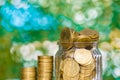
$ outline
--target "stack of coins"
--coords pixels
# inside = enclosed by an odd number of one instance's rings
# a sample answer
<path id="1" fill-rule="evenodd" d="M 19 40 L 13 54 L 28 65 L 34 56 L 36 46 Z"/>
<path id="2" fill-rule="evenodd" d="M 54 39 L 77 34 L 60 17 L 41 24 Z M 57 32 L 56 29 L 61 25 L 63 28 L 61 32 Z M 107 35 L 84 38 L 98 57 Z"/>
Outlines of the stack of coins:
<path id="1" fill-rule="evenodd" d="M 36 68 L 34 67 L 30 67 L 28 68 L 22 68 L 21 75 L 21 80 L 36 80 Z"/>
<path id="2" fill-rule="evenodd" d="M 53 70 L 53 56 L 38 56 L 38 80 L 52 80 Z"/>

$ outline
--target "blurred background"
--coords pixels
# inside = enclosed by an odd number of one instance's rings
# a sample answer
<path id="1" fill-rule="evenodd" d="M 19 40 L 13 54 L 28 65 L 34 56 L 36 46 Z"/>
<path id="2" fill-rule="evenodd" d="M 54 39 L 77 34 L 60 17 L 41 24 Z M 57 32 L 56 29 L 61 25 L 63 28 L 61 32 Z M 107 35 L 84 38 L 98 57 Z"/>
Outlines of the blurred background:
<path id="1" fill-rule="evenodd" d="M 37 66 L 37 56 L 40 55 L 55 55 L 55 54 L 58 49 L 57 41 L 59 40 L 59 36 L 61 31 L 65 26 L 71 28 L 76 29 L 74 30 L 79 31 L 85 28 L 90 28 L 98 31 L 100 34 L 99 48 L 102 54 L 103 58 L 103 76 L 104 80 L 120 80 L 120 0 L 0 0 L 0 80 L 18 80 L 20 76 L 20 71 L 21 67 L 33 66 Z"/>

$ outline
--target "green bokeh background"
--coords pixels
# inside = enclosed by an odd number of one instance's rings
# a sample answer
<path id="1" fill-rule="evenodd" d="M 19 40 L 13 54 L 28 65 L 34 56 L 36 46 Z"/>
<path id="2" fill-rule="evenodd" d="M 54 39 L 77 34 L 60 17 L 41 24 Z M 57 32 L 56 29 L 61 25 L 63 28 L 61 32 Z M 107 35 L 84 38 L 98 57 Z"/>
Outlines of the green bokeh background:
<path id="1" fill-rule="evenodd" d="M 52 43 L 58 41 L 59 39 L 60 34 L 61 30 L 65 27 L 69 27 L 74 29 L 77 31 L 79 31 L 85 28 L 90 28 L 96 30 L 100 33 L 99 49 L 103 52 L 103 56 L 107 55 L 106 56 L 106 61 L 107 65 L 104 71 L 103 76 L 103 80 L 120 80 L 120 73 L 115 73 L 116 68 L 120 71 L 120 66 L 115 64 L 120 64 L 119 60 L 115 63 L 114 59 L 120 57 L 120 46 L 119 48 L 120 42 L 120 1 L 118 0 L 51 0 L 18 0 L 21 2 L 18 4 L 22 4 L 22 2 L 28 4 L 32 5 L 34 8 L 38 9 L 42 9 L 42 12 L 46 15 L 50 14 L 51 16 L 55 18 L 58 23 L 55 27 L 56 28 L 49 29 L 27 30 L 17 29 L 15 28 L 14 30 L 10 31 L 7 29 L 1 24 L 4 18 L 0 13 L 0 80 L 4 80 L 11 79 L 20 78 L 20 70 L 24 65 L 25 62 L 30 63 L 32 62 L 35 67 L 38 61 L 34 60 L 25 61 L 23 57 L 22 59 L 22 55 L 18 52 L 20 47 L 23 45 L 28 45 L 26 44 L 32 43 L 36 41 L 40 42 L 43 45 L 44 41 L 48 41 Z M 15 0 L 1 0 L 0 3 L 0 9 L 1 9 L 3 5 L 8 4 L 15 6 Z M 36 49 L 43 52 L 43 55 L 48 53 L 47 48 L 42 46 L 37 48 Z M 13 47 L 16 49 L 12 52 L 11 53 L 11 48 L 15 45 L 17 46 Z M 13 25 L 9 25 L 6 21 L 6 25 L 7 23 L 11 29 Z M 53 22 L 52 22 L 52 24 L 57 24 Z"/>

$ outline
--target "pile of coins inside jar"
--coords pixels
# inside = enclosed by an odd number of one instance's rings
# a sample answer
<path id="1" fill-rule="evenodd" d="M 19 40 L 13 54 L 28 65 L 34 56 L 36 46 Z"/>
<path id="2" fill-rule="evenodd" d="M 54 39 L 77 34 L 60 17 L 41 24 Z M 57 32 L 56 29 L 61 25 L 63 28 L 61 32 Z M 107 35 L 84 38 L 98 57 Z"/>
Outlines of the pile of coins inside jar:
<path id="1" fill-rule="evenodd" d="M 60 62 L 60 69 L 59 67 L 60 71 L 59 73 L 60 78 L 57 80 L 93 80 L 94 76 L 95 78 L 96 72 L 96 67 L 95 69 L 96 65 L 95 58 L 92 54 L 92 51 L 91 50 L 94 46 L 93 42 L 97 42 L 99 38 L 99 33 L 97 31 L 89 29 L 85 29 L 79 32 L 77 32 L 72 29 L 68 28 L 64 28 L 61 33 L 60 38 L 60 42 L 58 43 L 62 46 L 63 50 L 63 51 Z"/>
<path id="2" fill-rule="evenodd" d="M 21 80 L 52 80 L 53 76 L 52 77 L 53 73 L 53 56 L 38 56 L 38 69 L 35 68 L 37 67 L 26 67 L 22 68 L 21 75 Z"/>

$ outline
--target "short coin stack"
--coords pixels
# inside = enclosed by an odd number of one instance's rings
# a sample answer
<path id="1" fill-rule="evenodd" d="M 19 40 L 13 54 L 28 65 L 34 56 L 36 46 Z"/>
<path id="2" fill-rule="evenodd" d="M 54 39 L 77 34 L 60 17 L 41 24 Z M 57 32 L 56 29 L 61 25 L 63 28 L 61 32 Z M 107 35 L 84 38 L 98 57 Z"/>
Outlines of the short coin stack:
<path id="1" fill-rule="evenodd" d="M 21 80 L 36 80 L 36 68 L 34 67 L 25 67 L 27 68 L 22 68 L 21 75 Z"/>
<path id="2" fill-rule="evenodd" d="M 52 80 L 53 70 L 53 56 L 38 56 L 38 80 Z"/>

